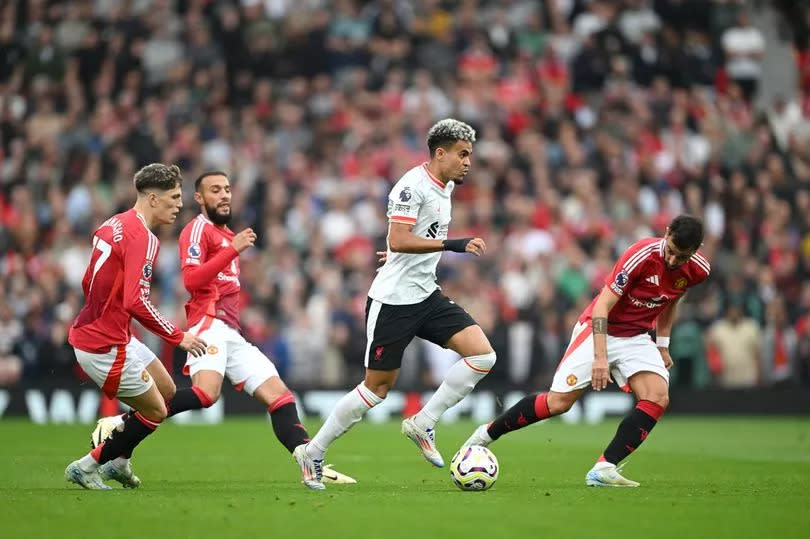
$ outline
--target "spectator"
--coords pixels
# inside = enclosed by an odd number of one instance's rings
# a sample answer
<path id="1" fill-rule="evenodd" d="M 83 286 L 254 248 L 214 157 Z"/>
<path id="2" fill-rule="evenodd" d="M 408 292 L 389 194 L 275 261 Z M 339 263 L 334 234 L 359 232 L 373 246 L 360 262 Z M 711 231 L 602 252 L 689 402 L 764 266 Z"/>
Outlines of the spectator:
<path id="1" fill-rule="evenodd" d="M 759 79 L 762 34 L 748 24 L 731 27 L 741 2 L 713 2 L 702 11 L 681 0 L 570 1 L 476 0 L 448 3 L 436 0 L 175 2 L 87 2 L 71 0 L 51 4 L 0 2 L 0 301 L 12 314 L 0 320 L 4 383 L 70 375 L 70 350 L 64 348 L 64 330 L 81 303 L 81 279 L 88 260 L 90 234 L 104 217 L 129 206 L 132 172 L 151 161 L 177 162 L 184 170 L 186 204 L 178 224 L 192 219 L 190 180 L 205 169 L 224 169 L 232 176 L 234 227 L 254 227 L 260 247 L 242 266 L 245 327 L 297 385 L 339 385 L 355 376 L 363 341 L 364 295 L 376 267 L 373 252 L 386 244 L 385 196 L 393 179 L 425 159 L 423 133 L 438 118 L 453 116 L 475 124 L 479 134 L 470 181 L 456 187 L 452 230 L 486 238 L 495 253 L 472 265 L 444 256 L 440 279 L 485 327 L 502 361 L 490 376 L 492 383 L 544 384 L 567 344 L 569 320 L 599 287 L 615 256 L 640 237 L 659 234 L 675 212 L 687 211 L 705 218 L 705 254 L 712 262 L 712 280 L 681 301 L 682 326 L 674 328 L 672 353 L 680 359 L 675 384 L 707 386 L 707 361 L 695 338 L 718 321 L 721 304 L 741 301 L 754 324 L 717 323 L 730 332 L 761 328 L 762 344 L 763 377 L 747 361 L 740 374 L 745 384 L 768 383 L 783 369 L 778 334 L 784 336 L 792 376 L 810 385 L 810 130 L 810 97 L 775 102 L 763 115 L 753 109 L 736 83 L 725 89 L 718 71 L 722 41 L 730 42 L 727 69 L 744 86 Z M 153 295 L 183 325 L 184 292 L 178 281 L 173 228 L 159 232 L 163 241 Z M 402 376 L 418 389 L 434 378 L 427 370 L 438 356 L 414 346 L 414 372 Z M 800 27 L 808 10 L 788 1 Z M 732 367 L 720 373 L 718 383 L 738 373 Z M 160 357 L 171 365 L 171 350 Z"/>
<path id="2" fill-rule="evenodd" d="M 756 94 L 762 72 L 762 61 L 765 49 L 765 41 L 761 31 L 750 24 L 750 16 L 746 10 L 741 10 L 737 17 L 737 25 L 728 29 L 723 33 L 722 40 L 723 49 L 726 56 L 726 69 L 730 78 L 741 87 L 744 96 L 749 101 Z"/>
<path id="3" fill-rule="evenodd" d="M 785 305 L 781 298 L 772 300 L 767 306 L 766 323 L 763 333 L 762 348 L 762 355 L 764 383 L 771 385 L 781 385 L 795 383 L 796 379 L 797 337 L 796 332 L 788 322 Z"/>
<path id="4" fill-rule="evenodd" d="M 727 307 L 724 318 L 715 322 L 709 329 L 707 335 L 708 346 L 714 350 L 719 360 L 719 364 L 714 368 L 720 387 L 731 389 L 748 388 L 756 386 L 762 378 L 761 369 L 761 331 L 755 320 L 744 316 L 743 305 L 736 301 L 731 301 Z"/>

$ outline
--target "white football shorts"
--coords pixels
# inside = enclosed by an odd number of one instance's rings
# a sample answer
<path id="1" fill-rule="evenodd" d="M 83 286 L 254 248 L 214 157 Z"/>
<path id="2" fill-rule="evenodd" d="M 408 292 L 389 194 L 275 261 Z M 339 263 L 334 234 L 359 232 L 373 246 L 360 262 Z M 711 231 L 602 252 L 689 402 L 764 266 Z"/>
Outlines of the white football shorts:
<path id="1" fill-rule="evenodd" d="M 86 352 L 80 349 L 74 348 L 78 362 L 87 375 L 97 384 L 108 397 L 135 397 L 148 391 L 155 384 L 146 368 L 157 356 L 136 338 L 132 336 L 127 344 L 112 347 L 110 351 L 102 354 Z"/>
<path id="2" fill-rule="evenodd" d="M 237 390 L 243 390 L 250 395 L 263 383 L 271 377 L 279 376 L 276 368 L 270 359 L 255 346 L 247 341 L 238 331 L 218 319 L 206 316 L 189 331 L 207 343 L 207 354 L 201 357 L 195 357 L 189 354 L 183 372 L 191 376 L 202 370 L 210 370 L 215 371 L 227 377 Z"/>
<path id="3" fill-rule="evenodd" d="M 607 348 L 608 364 L 613 381 L 624 391 L 629 391 L 628 379 L 635 374 L 644 371 L 656 373 L 669 383 L 669 375 L 659 351 L 649 334 L 645 333 L 630 337 L 607 336 Z M 559 365 L 552 381 L 551 390 L 557 392 L 568 392 L 590 387 L 594 357 L 594 346 L 591 325 L 578 322 L 573 331 L 569 345 Z"/>

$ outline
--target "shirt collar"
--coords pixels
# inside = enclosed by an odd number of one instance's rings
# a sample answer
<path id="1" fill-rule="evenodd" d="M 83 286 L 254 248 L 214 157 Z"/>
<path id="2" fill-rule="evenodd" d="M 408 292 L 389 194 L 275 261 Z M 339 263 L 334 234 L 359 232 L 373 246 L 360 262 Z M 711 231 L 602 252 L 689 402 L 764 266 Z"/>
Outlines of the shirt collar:
<path id="1" fill-rule="evenodd" d="M 428 168 L 428 163 L 424 162 L 422 165 L 432 184 L 438 187 L 439 189 L 444 190 L 446 185 L 439 180 L 432 174 Z"/>

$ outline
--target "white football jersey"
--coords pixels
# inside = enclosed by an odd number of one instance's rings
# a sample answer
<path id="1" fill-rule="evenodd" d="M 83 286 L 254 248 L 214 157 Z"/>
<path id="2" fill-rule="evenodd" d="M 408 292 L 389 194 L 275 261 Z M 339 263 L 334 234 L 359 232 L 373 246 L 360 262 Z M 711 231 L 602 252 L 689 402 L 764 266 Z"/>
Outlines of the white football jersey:
<path id="1" fill-rule="evenodd" d="M 446 239 L 451 218 L 451 194 L 455 185 L 452 181 L 444 185 L 430 174 L 425 163 L 408 171 L 394 186 L 389 194 L 387 214 L 389 223 L 393 222 L 413 225 L 412 233 L 417 236 L 432 239 Z M 442 253 L 415 254 L 392 252 L 389 246 L 386 263 L 380 268 L 369 290 L 368 297 L 385 304 L 400 305 L 420 303 L 438 288 L 436 280 L 436 269 Z"/>

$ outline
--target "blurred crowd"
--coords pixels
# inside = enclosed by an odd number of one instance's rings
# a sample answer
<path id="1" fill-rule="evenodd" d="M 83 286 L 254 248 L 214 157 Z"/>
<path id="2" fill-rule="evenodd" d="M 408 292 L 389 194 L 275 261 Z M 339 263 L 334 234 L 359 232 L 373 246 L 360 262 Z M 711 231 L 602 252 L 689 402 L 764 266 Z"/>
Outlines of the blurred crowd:
<path id="1" fill-rule="evenodd" d="M 445 253 L 438 275 L 444 291 L 472 314 L 489 336 L 500 359 L 483 384 L 538 388 L 549 382 L 579 313 L 598 290 L 619 254 L 639 237 L 662 235 L 671 217 L 687 211 L 706 220 L 705 254 L 712 264 L 712 277 L 683 300 L 671 347 L 675 386 L 732 388 L 810 383 L 810 99 L 778 99 L 761 111 L 754 108 L 767 43 L 737 0 L 370 0 L 27 0 L 9 0 L 0 11 L 0 385 L 79 376 L 65 333 L 83 302 L 80 283 L 90 256 L 92 230 L 109 216 L 133 206 L 133 172 L 149 162 L 177 163 L 183 171 L 185 206 L 176 226 L 158 230 L 162 242 L 152 290 L 155 303 L 183 326 L 185 293 L 179 273 L 178 232 L 199 211 L 192 198 L 193 180 L 203 170 L 227 170 L 233 186 L 233 229 L 255 228 L 259 247 L 242 254 L 243 324 L 246 336 L 269 354 L 293 388 L 354 384 L 362 372 L 365 297 L 377 265 L 374 251 L 385 247 L 387 192 L 403 172 L 426 159 L 425 134 L 434 121 L 451 115 L 478 129 L 472 173 L 455 192 L 451 238 L 477 234 L 488 242 L 488 255 L 481 259 Z M 417 342 L 409 349 L 402 384 L 427 388 L 437 383 L 448 360 L 443 350 Z M 141 336 L 177 374 L 184 358 L 143 331 Z M 810 90 L 810 53 L 796 45 L 802 90 Z M 810 21 L 805 2 L 787 2 L 788 7 Z"/>

